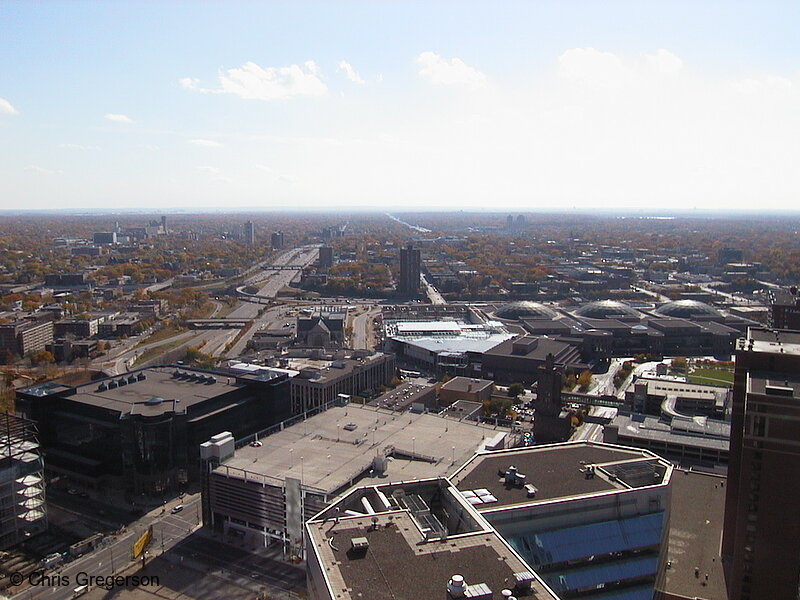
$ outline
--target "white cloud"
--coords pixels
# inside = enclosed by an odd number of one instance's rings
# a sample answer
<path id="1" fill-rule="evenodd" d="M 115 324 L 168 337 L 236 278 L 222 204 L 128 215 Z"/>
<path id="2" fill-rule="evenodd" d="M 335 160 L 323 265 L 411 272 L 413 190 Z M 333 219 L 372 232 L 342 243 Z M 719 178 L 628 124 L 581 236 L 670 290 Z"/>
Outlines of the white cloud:
<path id="1" fill-rule="evenodd" d="M 133 123 L 133 120 L 127 116 L 122 114 L 116 114 L 111 113 L 104 115 L 104 118 L 110 121 L 119 123 L 123 123 L 128 124 Z"/>
<path id="2" fill-rule="evenodd" d="M 461 85 L 474 88 L 485 87 L 487 79 L 483 73 L 468 65 L 458 58 L 447 59 L 431 51 L 426 51 L 416 56 L 416 62 L 419 68 L 418 72 L 419 76 L 435 85 Z"/>
<path id="3" fill-rule="evenodd" d="M 649 66 L 661 74 L 670 75 L 678 75 L 683 69 L 683 62 L 681 58 L 674 54 L 664 49 L 658 49 L 655 54 L 645 54 L 645 60 Z"/>
<path id="4" fill-rule="evenodd" d="M 222 147 L 223 145 L 222 143 L 211 140 L 203 139 L 192 139 L 187 141 L 188 143 L 194 145 L 202 147 L 213 148 L 218 147 Z"/>
<path id="5" fill-rule="evenodd" d="M 337 66 L 337 71 L 344 71 L 347 77 L 351 82 L 362 85 L 365 84 L 365 80 L 356 72 L 352 65 L 342 59 Z"/>
<path id="6" fill-rule="evenodd" d="M 27 171 L 32 172 L 44 175 L 58 175 L 64 172 L 61 170 L 54 170 L 45 168 L 38 165 L 30 165 L 24 168 Z"/>
<path id="7" fill-rule="evenodd" d="M 0 98 L 0 114 L 15 115 L 19 114 L 16 108 L 7 100 L 3 98 Z"/>
<path id="8" fill-rule="evenodd" d="M 224 175 L 220 169 L 216 167 L 212 166 L 197 166 L 196 170 L 208 176 L 212 182 L 217 182 L 232 183 L 232 179 Z"/>
<path id="9" fill-rule="evenodd" d="M 184 78 L 178 81 L 183 88 L 202 93 L 233 94 L 245 99 L 270 100 L 281 100 L 299 96 L 322 96 L 328 93 L 327 87 L 323 81 L 320 70 L 314 61 L 306 61 L 302 67 L 296 64 L 286 67 L 270 67 L 264 68 L 253 62 L 246 62 L 241 67 L 229 69 L 218 75 L 219 88 L 204 88 L 199 85 L 199 80 L 195 78 Z"/>
<path id="10" fill-rule="evenodd" d="M 735 89 L 743 94 L 750 95 L 765 94 L 778 95 L 782 95 L 790 92 L 793 86 L 792 81 L 788 78 L 771 75 L 758 78 L 746 78 L 735 83 Z"/>

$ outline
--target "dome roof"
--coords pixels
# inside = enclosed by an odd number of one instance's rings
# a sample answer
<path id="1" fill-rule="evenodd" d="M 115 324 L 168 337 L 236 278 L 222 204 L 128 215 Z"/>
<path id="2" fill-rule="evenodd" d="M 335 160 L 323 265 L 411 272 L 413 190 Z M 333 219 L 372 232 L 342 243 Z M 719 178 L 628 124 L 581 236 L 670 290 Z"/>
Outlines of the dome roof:
<path id="1" fill-rule="evenodd" d="M 541 303 L 530 301 L 516 301 L 504 305 L 495 311 L 494 315 L 499 318 L 509 320 L 516 320 L 522 318 L 545 319 L 555 319 L 559 314 L 551 308 Z"/>
<path id="2" fill-rule="evenodd" d="M 589 303 L 581 307 L 574 311 L 575 315 L 588 318 L 601 319 L 612 318 L 640 318 L 641 316 L 639 312 L 630 306 L 622 302 L 613 300 L 604 300 Z"/>
<path id="3" fill-rule="evenodd" d="M 698 300 L 684 299 L 665 303 L 657 308 L 654 313 L 660 315 L 679 318 L 689 318 L 703 316 L 711 316 L 718 317 L 722 314 L 715 308 Z"/>

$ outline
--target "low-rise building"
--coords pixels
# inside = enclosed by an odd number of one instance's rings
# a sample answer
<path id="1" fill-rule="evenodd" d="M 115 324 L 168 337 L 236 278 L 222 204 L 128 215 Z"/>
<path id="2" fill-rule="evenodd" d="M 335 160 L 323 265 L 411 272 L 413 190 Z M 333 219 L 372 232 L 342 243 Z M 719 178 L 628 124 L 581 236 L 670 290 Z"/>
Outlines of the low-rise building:
<path id="1" fill-rule="evenodd" d="M 244 375 L 226 376 L 202 370 L 170 367 L 152 367 L 76 386 L 71 386 L 50 382 L 17 391 L 17 411 L 37 422 L 42 446 L 47 454 L 48 472 L 67 476 L 97 489 L 109 487 L 137 494 L 155 495 L 178 488 L 196 478 L 200 470 L 198 446 L 213 435 L 225 429 L 242 438 L 289 417 L 289 381 L 286 375 L 269 378 Z"/>
<path id="2" fill-rule="evenodd" d="M 283 365 L 300 373 L 291 379 L 292 412 L 297 414 L 316 409 L 335 400 L 340 394 L 365 397 L 373 397 L 381 386 L 389 384 L 396 375 L 395 359 L 391 354 L 355 351 L 340 351 L 328 356 L 314 354 L 304 357 L 289 358 L 282 361 Z"/>
<path id="3" fill-rule="evenodd" d="M 264 545 L 276 542 L 283 544 L 286 553 L 301 556 L 303 543 L 302 524 L 337 496 L 360 481 L 397 482 L 450 475 L 497 433 L 495 428 L 471 422 L 461 422 L 430 413 L 399 415 L 387 410 L 346 404 L 342 401 L 318 408 L 319 413 L 297 418 L 245 439 L 237 439 L 236 455 L 220 463 L 211 463 L 203 494 L 204 523 L 215 531 Z"/>
<path id="4" fill-rule="evenodd" d="M 610 443 L 617 443 L 647 449 L 681 466 L 727 467 L 729 455 L 731 426 L 729 422 L 711 419 L 707 417 L 674 416 L 664 415 L 660 417 L 637 413 L 619 412 L 603 430 L 603 441 Z"/>
<path id="5" fill-rule="evenodd" d="M 490 380 L 462 377 L 454 377 L 446 382 L 440 387 L 439 394 L 439 404 L 442 408 L 448 406 L 459 400 L 464 400 L 479 403 L 488 403 L 491 399 L 494 386 L 494 382 Z"/>
<path id="6" fill-rule="evenodd" d="M 53 322 L 48 315 L 45 319 L 20 319 L 8 323 L 0 324 L 0 351 L 7 350 L 20 356 L 26 356 L 34 352 L 45 349 L 47 344 L 52 343 L 54 327 Z"/>
<path id="7" fill-rule="evenodd" d="M 662 378 L 650 378 L 644 377 L 636 380 L 632 389 L 628 389 L 625 394 L 625 401 L 632 411 L 652 415 L 662 414 L 665 403 L 669 403 L 679 412 L 687 414 L 711 416 L 723 420 L 729 410 L 731 399 L 731 392 L 730 388 L 700 384 L 694 384 L 668 377 Z"/>

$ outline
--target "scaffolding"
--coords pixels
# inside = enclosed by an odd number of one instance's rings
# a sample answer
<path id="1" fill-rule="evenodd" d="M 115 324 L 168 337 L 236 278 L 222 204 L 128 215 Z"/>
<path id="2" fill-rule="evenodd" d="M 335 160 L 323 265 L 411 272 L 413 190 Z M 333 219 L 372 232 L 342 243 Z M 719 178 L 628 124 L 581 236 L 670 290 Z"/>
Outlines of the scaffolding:
<path id="1" fill-rule="evenodd" d="M 0 550 L 11 547 L 36 534 L 46 531 L 48 526 L 45 504 L 45 482 L 43 470 L 43 461 L 38 440 L 38 433 L 35 422 L 3 412 L 0 416 Z"/>

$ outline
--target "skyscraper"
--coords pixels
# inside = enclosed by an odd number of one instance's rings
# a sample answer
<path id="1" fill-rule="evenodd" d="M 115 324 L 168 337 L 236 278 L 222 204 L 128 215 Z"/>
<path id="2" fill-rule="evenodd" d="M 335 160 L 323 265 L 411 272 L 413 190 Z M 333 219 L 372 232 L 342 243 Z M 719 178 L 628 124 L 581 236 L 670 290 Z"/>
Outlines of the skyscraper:
<path id="1" fill-rule="evenodd" d="M 730 600 L 755 600 L 777 598 L 797 598 L 800 581 L 800 516 L 794 491 L 800 472 L 800 331 L 751 329 L 737 345 L 729 465 L 722 546 L 722 552 Z"/>
<path id="2" fill-rule="evenodd" d="M 321 246 L 319 249 L 319 264 L 320 268 L 329 268 L 333 266 L 333 248 L 330 246 Z"/>
<path id="3" fill-rule="evenodd" d="M 247 244 L 255 244 L 255 227 L 253 221 L 247 221 L 244 225 L 244 239 Z"/>
<path id="4" fill-rule="evenodd" d="M 400 272 L 399 291 L 401 295 L 415 295 L 419 292 L 420 282 L 420 267 L 421 261 L 419 249 L 414 249 L 410 242 L 405 248 L 401 248 L 400 253 Z"/>
<path id="5" fill-rule="evenodd" d="M 284 246 L 284 235 L 282 231 L 276 231 L 271 234 L 271 247 L 274 249 L 282 249 Z"/>

